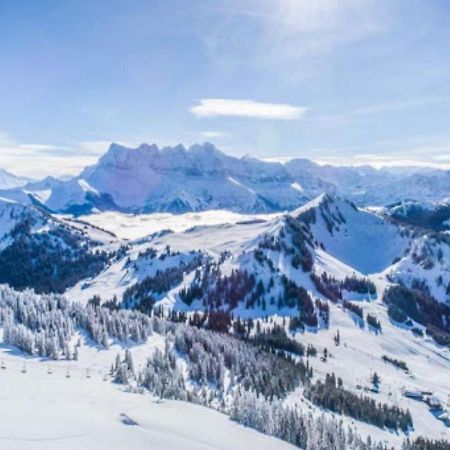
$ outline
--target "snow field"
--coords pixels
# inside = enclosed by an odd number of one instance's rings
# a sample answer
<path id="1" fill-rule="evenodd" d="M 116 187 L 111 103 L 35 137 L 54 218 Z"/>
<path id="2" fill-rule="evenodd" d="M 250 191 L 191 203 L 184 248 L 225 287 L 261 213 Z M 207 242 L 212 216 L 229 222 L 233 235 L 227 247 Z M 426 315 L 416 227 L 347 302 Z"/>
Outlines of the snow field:
<path id="1" fill-rule="evenodd" d="M 77 450 L 81 448 L 101 450 L 121 450 L 125 448 L 136 450 L 204 450 L 216 449 L 223 450 L 240 448 L 272 450 L 293 449 L 291 445 L 236 424 L 220 413 L 200 406 L 178 401 L 166 401 L 160 402 L 149 394 L 133 394 L 112 383 L 108 376 L 104 382 L 104 375 L 108 370 L 119 347 L 114 345 L 108 350 L 100 350 L 82 344 L 79 361 L 44 361 L 27 357 L 4 346 L 0 352 L 0 359 L 5 362 L 6 369 L 0 369 L 0 446 L 9 450 L 47 450 L 58 449 Z M 131 349 L 136 362 L 141 365 L 153 348 L 161 345 L 162 337 L 155 334 L 150 337 L 149 343 Z M 26 370 L 23 374 L 24 363 Z"/>

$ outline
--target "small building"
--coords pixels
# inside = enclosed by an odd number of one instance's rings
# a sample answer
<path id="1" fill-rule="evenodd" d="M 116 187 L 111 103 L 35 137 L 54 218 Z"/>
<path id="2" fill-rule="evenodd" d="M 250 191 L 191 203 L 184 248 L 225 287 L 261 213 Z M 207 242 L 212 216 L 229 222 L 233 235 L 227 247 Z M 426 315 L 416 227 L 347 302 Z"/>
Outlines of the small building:
<path id="1" fill-rule="evenodd" d="M 441 404 L 438 398 L 434 396 L 428 396 L 425 401 L 428 405 L 431 411 L 432 410 L 437 410 L 441 409 Z"/>
<path id="2" fill-rule="evenodd" d="M 423 398 L 422 392 L 417 390 L 406 389 L 404 392 L 405 397 L 406 397 L 418 400 L 422 400 Z"/>

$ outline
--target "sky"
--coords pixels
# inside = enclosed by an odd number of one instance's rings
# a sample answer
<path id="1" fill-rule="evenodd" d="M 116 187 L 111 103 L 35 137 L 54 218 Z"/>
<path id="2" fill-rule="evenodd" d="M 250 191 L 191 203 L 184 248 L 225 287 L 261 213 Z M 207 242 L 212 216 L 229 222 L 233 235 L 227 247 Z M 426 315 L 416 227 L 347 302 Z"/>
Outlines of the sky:
<path id="1" fill-rule="evenodd" d="M 132 146 L 145 142 L 162 146 L 209 141 L 227 153 L 276 160 L 298 157 L 335 164 L 422 165 L 450 168 L 450 1 L 444 0 L 63 0 L 0 0 L 0 167 L 18 174 L 36 177 L 77 173 L 82 167 L 94 163 L 113 141 Z"/>

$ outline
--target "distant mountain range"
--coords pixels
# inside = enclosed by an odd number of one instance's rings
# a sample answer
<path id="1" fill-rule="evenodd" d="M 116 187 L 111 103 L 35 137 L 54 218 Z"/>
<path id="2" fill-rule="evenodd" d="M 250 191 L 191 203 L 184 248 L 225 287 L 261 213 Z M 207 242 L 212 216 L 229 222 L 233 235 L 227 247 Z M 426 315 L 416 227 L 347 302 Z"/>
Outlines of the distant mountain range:
<path id="1" fill-rule="evenodd" d="M 132 213 L 155 212 L 167 212 L 178 213 L 216 209 L 226 209 L 237 212 L 249 213 L 291 210 L 303 204 L 322 193 L 338 195 L 363 206 L 383 206 L 409 199 L 421 202 L 436 202 L 450 195 L 450 172 L 436 169 L 424 168 L 387 168 L 378 170 L 368 166 L 354 167 L 322 166 L 305 159 L 294 159 L 284 164 L 247 157 L 238 158 L 225 154 L 209 143 L 193 145 L 187 149 L 181 145 L 161 149 L 154 145 L 143 144 L 133 149 L 114 143 L 95 165 L 85 168 L 80 175 L 64 181 L 50 177 L 38 182 L 31 182 L 9 175 L 3 183 L 0 172 L 0 197 L 11 199 L 24 203 L 37 204 L 51 212 L 68 213 L 78 215 L 96 210 L 113 210 Z"/>

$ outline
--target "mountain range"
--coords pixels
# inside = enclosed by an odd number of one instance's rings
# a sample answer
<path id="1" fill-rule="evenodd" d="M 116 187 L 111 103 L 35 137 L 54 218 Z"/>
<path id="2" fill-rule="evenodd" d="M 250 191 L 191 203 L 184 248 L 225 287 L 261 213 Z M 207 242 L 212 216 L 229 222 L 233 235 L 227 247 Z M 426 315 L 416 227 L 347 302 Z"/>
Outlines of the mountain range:
<path id="1" fill-rule="evenodd" d="M 424 168 L 386 168 L 377 170 L 370 166 L 352 167 L 324 166 L 305 159 L 293 159 L 285 163 L 271 162 L 245 156 L 240 158 L 227 155 L 210 144 L 194 144 L 187 149 L 181 145 L 159 149 L 156 145 L 143 144 L 133 149 L 114 143 L 95 165 L 87 167 L 77 176 L 64 181 L 51 177 L 27 183 L 17 180 L 0 183 L 0 197 L 38 205 L 49 211 L 79 215 L 95 211 L 119 211 L 131 213 L 165 212 L 178 213 L 216 209 L 225 209 L 241 213 L 259 213 L 292 210 L 324 192 L 346 198 L 361 206 L 384 206 L 410 199 L 420 202 L 439 202 L 450 193 L 450 172 L 436 169 Z"/>
<path id="2" fill-rule="evenodd" d="M 95 166 L 85 169 L 80 176 L 66 182 L 52 178 L 27 184 L 25 188 L 2 191 L 17 199 L 0 199 L 0 286 L 0 312 L 0 323 L 4 337 L 0 353 L 10 367 L 26 361 L 37 376 L 42 368 L 30 355 L 61 360 L 84 380 L 94 379 L 98 390 L 109 379 L 139 393 L 145 388 L 163 397 L 187 400 L 219 409 L 244 424 L 274 434 L 230 406 L 240 389 L 264 389 L 264 395 L 283 395 L 282 405 L 296 405 L 301 412 L 332 422 L 334 415 L 355 433 L 400 448 L 405 437 L 442 438 L 448 436 L 443 409 L 429 411 L 425 402 L 409 399 L 404 392 L 431 392 L 444 405 L 449 388 L 450 352 L 450 240 L 447 232 L 415 220 L 415 209 L 433 212 L 445 206 L 446 202 L 403 201 L 376 208 L 364 208 L 351 199 L 323 192 L 310 200 L 299 187 L 289 189 L 289 184 L 302 182 L 288 174 L 286 165 L 229 157 L 211 148 L 130 150 L 114 146 Z M 217 186 L 236 188 L 234 206 L 241 200 L 254 207 L 263 186 L 275 197 L 274 185 L 284 186 L 285 199 L 302 205 L 278 214 L 244 215 L 217 210 L 196 213 L 128 215 L 127 203 L 144 212 L 148 206 L 148 192 L 166 185 L 169 193 L 183 179 L 185 191 L 199 193 L 202 180 L 209 179 L 207 190 Z M 59 192 L 61 204 L 93 211 L 109 205 L 111 210 L 81 216 L 53 214 Z M 125 239 L 127 222 L 139 221 L 141 234 Z M 145 424 L 146 417 L 126 407 L 127 420 Z M 216 188 L 213 199 L 224 203 L 201 204 L 225 208 L 227 197 Z M 123 352 L 124 345 L 128 352 L 126 368 L 119 355 L 110 369 L 115 352 Z M 54 364 L 55 378 L 68 384 L 69 375 L 55 377 L 61 365 Z M 156 229 L 160 215 L 172 217 Z M 130 353 L 139 364 L 133 376 Z M 275 435 L 291 442 L 297 442 L 283 432 Z M 330 373 L 341 379 L 330 387 Z M 231 361 L 224 373 L 220 361 Z M 305 358 L 308 375 L 301 375 Z M 118 237 L 114 232 L 118 226 L 124 228 Z M 285 364 L 282 369 L 273 369 L 272 364 Z M 322 397 L 322 380 L 328 380 Z M 255 405 L 243 411 L 259 411 Z M 161 315 L 171 320 L 160 324 Z M 271 413 L 276 421 L 281 411 Z M 253 194 L 241 186 L 252 186 Z M 310 440 L 317 434 L 308 430 Z M 208 214 L 216 215 L 213 223 Z"/>

